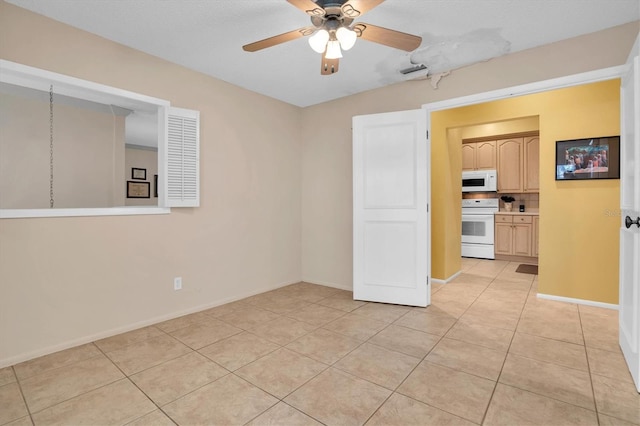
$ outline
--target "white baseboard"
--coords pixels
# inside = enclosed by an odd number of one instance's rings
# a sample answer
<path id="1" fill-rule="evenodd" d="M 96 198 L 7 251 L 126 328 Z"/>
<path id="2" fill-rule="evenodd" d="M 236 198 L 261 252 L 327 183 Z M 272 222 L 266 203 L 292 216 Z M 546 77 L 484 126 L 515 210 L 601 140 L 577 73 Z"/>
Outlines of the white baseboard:
<path id="1" fill-rule="evenodd" d="M 443 280 L 434 278 L 432 276 L 431 281 L 433 282 L 441 284 L 446 284 L 448 283 L 457 277 L 462 273 L 462 271 L 458 271 L 449 277 Z"/>
<path id="2" fill-rule="evenodd" d="M 620 307 L 616 304 L 612 304 L 594 301 L 565 297 L 553 295 L 538 293 L 537 297 L 541 299 L 571 303 L 602 308 L 616 310 Z"/>
<path id="3" fill-rule="evenodd" d="M 302 281 L 307 283 L 321 285 L 348 291 L 353 291 L 353 287 L 351 286 L 344 285 L 328 282 L 323 281 L 321 280 L 307 279 L 303 279 Z"/>
<path id="4" fill-rule="evenodd" d="M 134 330 L 156 324 L 182 316 L 194 313 L 215 307 L 252 296 L 293 284 L 299 283 L 301 281 L 294 281 L 274 285 L 220 300 L 164 315 L 155 317 L 112 329 L 70 340 L 54 345 L 2 359 L 0 359 L 0 368 L 10 366 L 42 356 L 47 355 L 64 350 Z"/>

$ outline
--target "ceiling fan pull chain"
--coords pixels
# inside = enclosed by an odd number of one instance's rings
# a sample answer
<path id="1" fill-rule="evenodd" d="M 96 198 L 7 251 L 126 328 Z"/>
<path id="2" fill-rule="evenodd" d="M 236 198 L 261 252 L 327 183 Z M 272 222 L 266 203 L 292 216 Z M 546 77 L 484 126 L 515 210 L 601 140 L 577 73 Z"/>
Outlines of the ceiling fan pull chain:
<path id="1" fill-rule="evenodd" d="M 53 85 L 50 85 L 49 98 L 49 120 L 50 152 L 50 195 L 50 208 L 54 208 L 54 202 L 53 179 L 54 175 L 53 174 L 54 170 L 53 153 L 54 136 L 53 135 L 54 116 L 53 109 Z"/>

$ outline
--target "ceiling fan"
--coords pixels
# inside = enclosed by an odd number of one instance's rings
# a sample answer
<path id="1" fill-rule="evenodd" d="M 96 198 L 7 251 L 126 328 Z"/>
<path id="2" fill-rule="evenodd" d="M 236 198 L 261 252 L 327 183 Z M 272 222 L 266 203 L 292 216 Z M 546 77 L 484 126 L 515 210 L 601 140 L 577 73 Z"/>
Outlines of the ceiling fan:
<path id="1" fill-rule="evenodd" d="M 254 42 L 243 46 L 244 51 L 253 52 L 310 35 L 309 43 L 313 50 L 322 54 L 321 75 L 330 75 L 338 72 L 339 60 L 342 56 L 341 50 L 349 50 L 355 43 L 358 37 L 372 42 L 407 51 L 413 51 L 421 44 L 422 38 L 417 36 L 369 24 L 360 22 L 354 24 L 354 20 L 381 3 L 385 0 L 286 0 L 291 4 L 306 13 L 310 16 L 312 25 Z"/>

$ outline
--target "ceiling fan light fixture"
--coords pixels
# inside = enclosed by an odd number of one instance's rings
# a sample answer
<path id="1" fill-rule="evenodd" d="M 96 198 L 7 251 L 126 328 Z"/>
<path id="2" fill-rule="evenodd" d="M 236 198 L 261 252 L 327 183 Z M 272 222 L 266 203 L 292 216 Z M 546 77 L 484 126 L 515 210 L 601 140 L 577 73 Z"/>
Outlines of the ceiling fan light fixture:
<path id="1" fill-rule="evenodd" d="M 308 39 L 309 44 L 314 51 L 318 53 L 322 53 L 324 52 L 330 37 L 328 31 L 321 29 Z"/>
<path id="2" fill-rule="evenodd" d="M 340 43 L 342 50 L 348 50 L 352 48 L 357 40 L 357 36 L 356 32 L 346 27 L 340 27 L 336 32 L 336 37 Z"/>
<path id="3" fill-rule="evenodd" d="M 340 47 L 340 42 L 337 40 L 332 40 L 327 43 L 327 45 L 325 57 L 328 59 L 337 59 L 342 58 L 342 55 Z"/>

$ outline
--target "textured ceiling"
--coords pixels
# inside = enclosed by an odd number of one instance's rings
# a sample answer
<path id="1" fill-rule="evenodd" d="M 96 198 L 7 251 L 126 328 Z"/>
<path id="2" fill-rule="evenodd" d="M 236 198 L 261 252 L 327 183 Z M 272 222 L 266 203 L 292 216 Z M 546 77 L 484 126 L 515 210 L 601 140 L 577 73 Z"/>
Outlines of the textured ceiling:
<path id="1" fill-rule="evenodd" d="M 398 72 L 416 63 L 425 63 L 433 74 L 504 54 L 522 50 L 589 33 L 640 19 L 640 0 L 388 0 L 356 20 L 421 36 L 424 41 L 415 52 L 409 53 L 361 40 L 341 59 L 339 73 L 328 76 L 320 76 L 320 55 L 311 50 L 304 38 L 253 53 L 243 51 L 241 45 L 309 25 L 309 17 L 284 0 L 5 0 L 8 2 L 92 33 L 251 90 L 299 106 L 308 106 L 401 81 L 406 78 Z"/>

